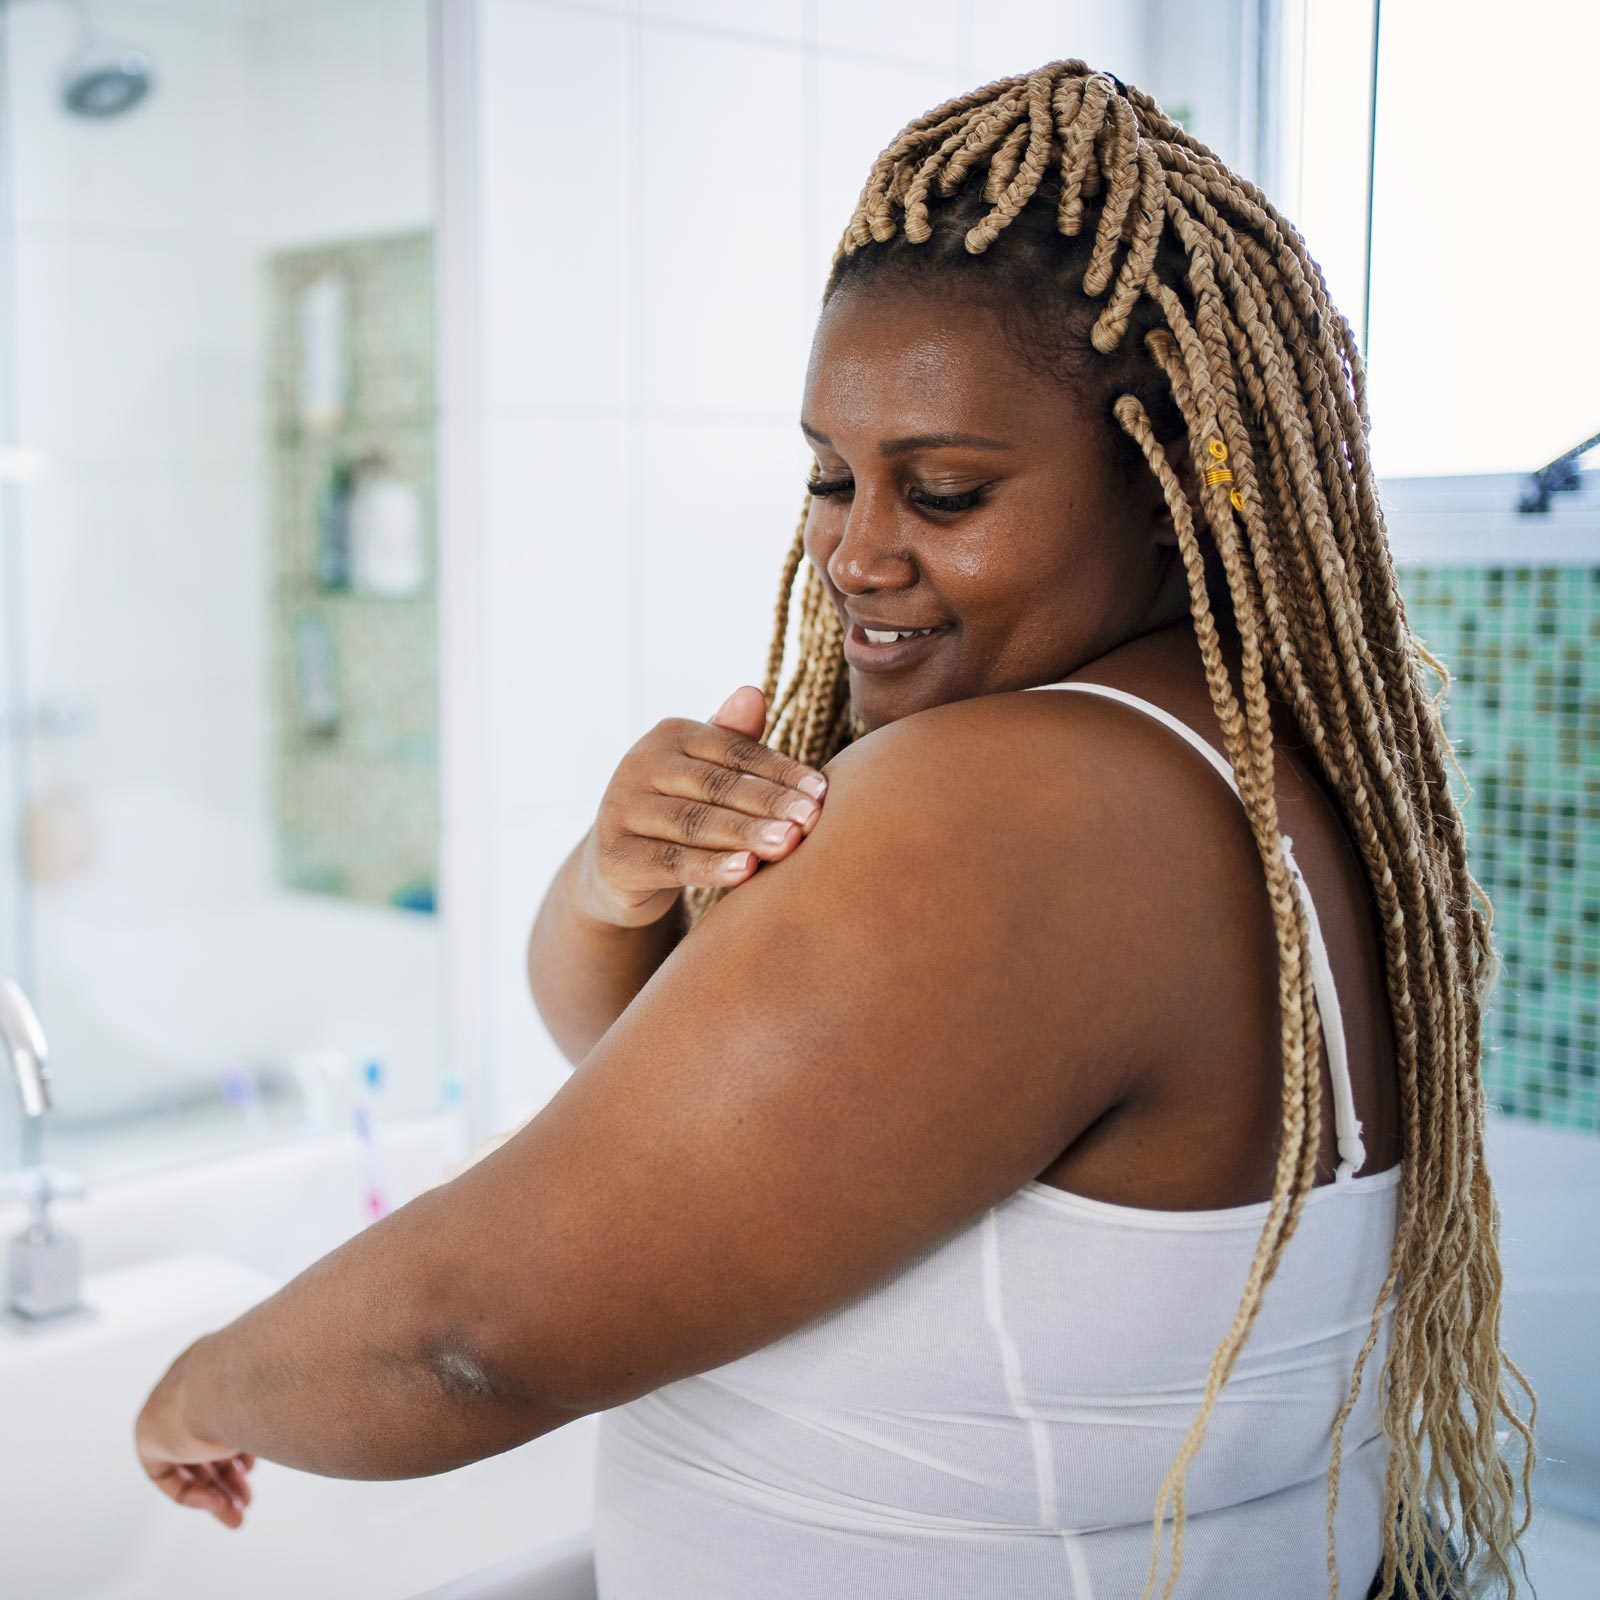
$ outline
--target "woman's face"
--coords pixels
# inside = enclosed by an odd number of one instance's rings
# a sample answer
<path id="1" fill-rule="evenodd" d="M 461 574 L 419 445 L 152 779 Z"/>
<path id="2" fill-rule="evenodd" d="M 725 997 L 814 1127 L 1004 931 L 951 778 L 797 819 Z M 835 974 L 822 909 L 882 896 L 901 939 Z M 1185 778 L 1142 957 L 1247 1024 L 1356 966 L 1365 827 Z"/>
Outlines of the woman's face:
<path id="1" fill-rule="evenodd" d="M 801 427 L 819 462 L 804 544 L 847 628 L 845 648 L 853 706 L 870 729 L 936 704 L 1053 681 L 1126 641 L 1187 614 L 1186 590 L 1169 518 L 1154 475 L 1142 471 L 1131 484 L 1113 460 L 1106 430 L 1116 422 L 1091 416 L 1067 388 L 1033 374 L 1011 354 L 992 309 L 935 285 L 930 291 L 849 287 L 832 296 L 819 320 L 807 373 Z M 869 643 L 862 626 L 875 630 L 937 629 L 931 635 L 886 645 Z"/>

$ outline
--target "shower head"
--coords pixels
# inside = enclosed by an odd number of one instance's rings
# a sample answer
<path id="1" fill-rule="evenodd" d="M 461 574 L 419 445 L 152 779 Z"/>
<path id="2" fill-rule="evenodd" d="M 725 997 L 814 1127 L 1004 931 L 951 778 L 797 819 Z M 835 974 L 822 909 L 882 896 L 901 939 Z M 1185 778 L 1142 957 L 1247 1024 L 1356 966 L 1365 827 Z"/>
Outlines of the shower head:
<path id="1" fill-rule="evenodd" d="M 85 3 L 79 6 L 83 37 L 79 48 L 64 68 L 61 83 L 62 103 L 69 112 L 80 116 L 99 119 L 115 117 L 132 108 L 147 95 L 152 79 L 152 60 L 146 53 L 131 46 L 96 38 Z"/>

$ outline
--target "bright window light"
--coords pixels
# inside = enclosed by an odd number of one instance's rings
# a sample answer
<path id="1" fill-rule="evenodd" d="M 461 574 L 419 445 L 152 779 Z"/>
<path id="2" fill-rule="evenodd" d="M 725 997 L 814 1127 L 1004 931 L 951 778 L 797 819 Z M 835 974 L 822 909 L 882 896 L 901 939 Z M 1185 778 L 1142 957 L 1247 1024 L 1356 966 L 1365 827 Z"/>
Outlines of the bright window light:
<path id="1" fill-rule="evenodd" d="M 1600 264 L 1600 178 L 1594 169 L 1593 96 L 1600 45 L 1600 7 L 1533 0 L 1510 6 L 1488 0 L 1383 0 L 1379 33 L 1368 358 L 1374 468 L 1383 476 L 1528 472 L 1600 430 L 1600 315 L 1593 287 Z"/>

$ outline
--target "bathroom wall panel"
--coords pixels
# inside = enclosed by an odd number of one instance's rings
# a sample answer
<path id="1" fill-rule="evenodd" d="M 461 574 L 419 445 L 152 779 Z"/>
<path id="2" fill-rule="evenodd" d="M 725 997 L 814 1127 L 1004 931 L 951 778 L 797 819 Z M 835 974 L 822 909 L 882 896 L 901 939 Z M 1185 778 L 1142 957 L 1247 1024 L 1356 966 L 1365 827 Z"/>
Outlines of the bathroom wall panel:
<path id="1" fill-rule="evenodd" d="M 1149 22 L 1152 0 L 1128 0 L 1116 5 L 1095 4 L 1084 0 L 1015 0 L 1003 6 L 970 0 L 972 54 L 967 71 L 973 86 L 999 77 L 1025 72 L 1056 58 L 1081 58 L 1094 68 L 1111 72 L 1143 87 L 1149 56 Z M 1236 5 L 1238 0 L 1217 0 L 1219 14 L 1222 5 Z"/>
<path id="2" fill-rule="evenodd" d="M 51 473 L 27 488 L 29 549 L 23 596 L 29 677 L 36 696 L 59 709 L 69 722 L 59 738 L 39 738 L 30 755 L 36 792 L 69 782 L 108 797 L 119 784 L 158 784 L 249 821 L 261 819 L 264 752 L 261 730 L 266 663 L 266 631 L 260 603 L 265 560 L 260 482 L 253 472 L 215 467 L 116 466 L 78 473 Z"/>
<path id="3" fill-rule="evenodd" d="M 814 311 L 824 285 L 834 252 L 875 159 L 905 123 L 974 86 L 970 73 L 958 63 L 932 66 L 819 54 L 814 70 L 815 104 L 808 109 L 815 139 L 810 150 L 811 226 L 808 240 L 806 294 Z"/>
<path id="4" fill-rule="evenodd" d="M 641 65 L 633 215 L 636 227 L 641 329 L 635 392 L 649 410 L 793 413 L 808 346 L 813 275 L 805 258 L 805 149 L 802 110 L 802 59 L 796 51 L 644 23 L 639 30 Z"/>
<path id="5" fill-rule="evenodd" d="M 532 1115 L 564 1083 L 572 1068 L 544 1026 L 531 1000 L 526 969 L 526 948 L 532 924 L 549 883 L 593 819 L 593 809 L 579 806 L 540 806 L 494 828 L 489 841 L 495 864 L 488 961 L 493 986 L 492 1027 L 493 1074 L 497 1090 L 493 1126 L 497 1132 Z"/>
<path id="6" fill-rule="evenodd" d="M 761 684 L 771 643 L 779 578 L 795 532 L 811 455 L 796 422 L 659 420 L 642 425 L 639 464 L 643 492 L 638 512 L 632 581 L 639 598 L 633 623 L 637 657 L 632 712 L 641 731 L 663 716 L 709 718 L 723 699 L 742 683 Z M 797 418 L 801 397 L 797 388 L 790 407 Z"/>
<path id="7" fill-rule="evenodd" d="M 51 223 L 22 227 L 15 236 L 16 291 L 19 305 L 15 378 L 18 436 L 63 470 L 88 464 L 136 466 L 229 462 L 248 470 L 261 461 L 260 338 L 255 254 L 244 241 Z"/>
<path id="8" fill-rule="evenodd" d="M 807 0 L 760 0 L 755 5 L 749 0 L 639 0 L 639 12 L 647 19 L 675 22 L 694 27 L 711 28 L 798 43 L 804 37 Z"/>
<path id="9" fill-rule="evenodd" d="M 496 816 L 510 820 L 532 808 L 566 804 L 594 810 L 619 759 L 644 730 L 630 710 L 630 691 L 639 643 L 629 625 L 633 570 L 628 519 L 629 431 L 621 418 L 500 416 L 487 424 L 487 523 L 485 621 L 489 669 L 489 747 Z"/>
<path id="10" fill-rule="evenodd" d="M 433 216 L 428 0 L 342 0 L 337 4 L 274 1 L 260 9 L 252 71 L 269 137 L 258 142 L 261 184 L 249 207 L 254 231 L 271 248 L 403 231 L 427 225 Z"/>
<path id="11" fill-rule="evenodd" d="M 868 54 L 927 65 L 950 67 L 961 63 L 970 35 L 970 14 L 981 0 L 927 0 L 914 7 L 893 0 L 889 3 L 860 4 L 860 0 L 815 0 L 817 42 L 821 48 Z"/>
<path id="12" fill-rule="evenodd" d="M 635 312 L 626 297 L 625 262 L 630 243 L 630 184 L 626 161 L 628 109 L 635 95 L 627 43 L 629 27 L 620 17 L 513 0 L 489 0 L 480 10 L 481 96 L 474 113 L 481 118 L 480 188 L 483 357 L 486 400 L 493 409 L 590 408 L 620 405 L 625 398 L 627 341 Z"/>

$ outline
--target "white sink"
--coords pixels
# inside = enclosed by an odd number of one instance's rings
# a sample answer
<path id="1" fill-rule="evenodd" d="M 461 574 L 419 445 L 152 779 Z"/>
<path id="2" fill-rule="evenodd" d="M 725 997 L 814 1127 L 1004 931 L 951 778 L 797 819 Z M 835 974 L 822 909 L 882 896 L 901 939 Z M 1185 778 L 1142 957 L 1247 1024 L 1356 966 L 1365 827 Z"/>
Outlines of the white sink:
<path id="1" fill-rule="evenodd" d="M 133 1451 L 132 1432 L 139 1405 L 174 1356 L 196 1336 L 221 1326 L 280 1286 L 270 1278 L 215 1256 L 177 1256 L 87 1277 L 84 1296 L 91 1313 L 33 1327 L 0 1318 L 0 1558 L 6 1595 L 31 1600 L 168 1600 L 179 1594 L 224 1593 L 231 1600 L 406 1600 L 471 1575 L 539 1570 L 535 1551 L 578 1549 L 592 1522 L 593 1418 L 585 1418 L 518 1449 L 448 1474 L 409 1480 L 358 1482 L 317 1477 L 260 1460 L 250 1476 L 255 1497 L 237 1531 L 169 1501 L 145 1479 Z"/>

